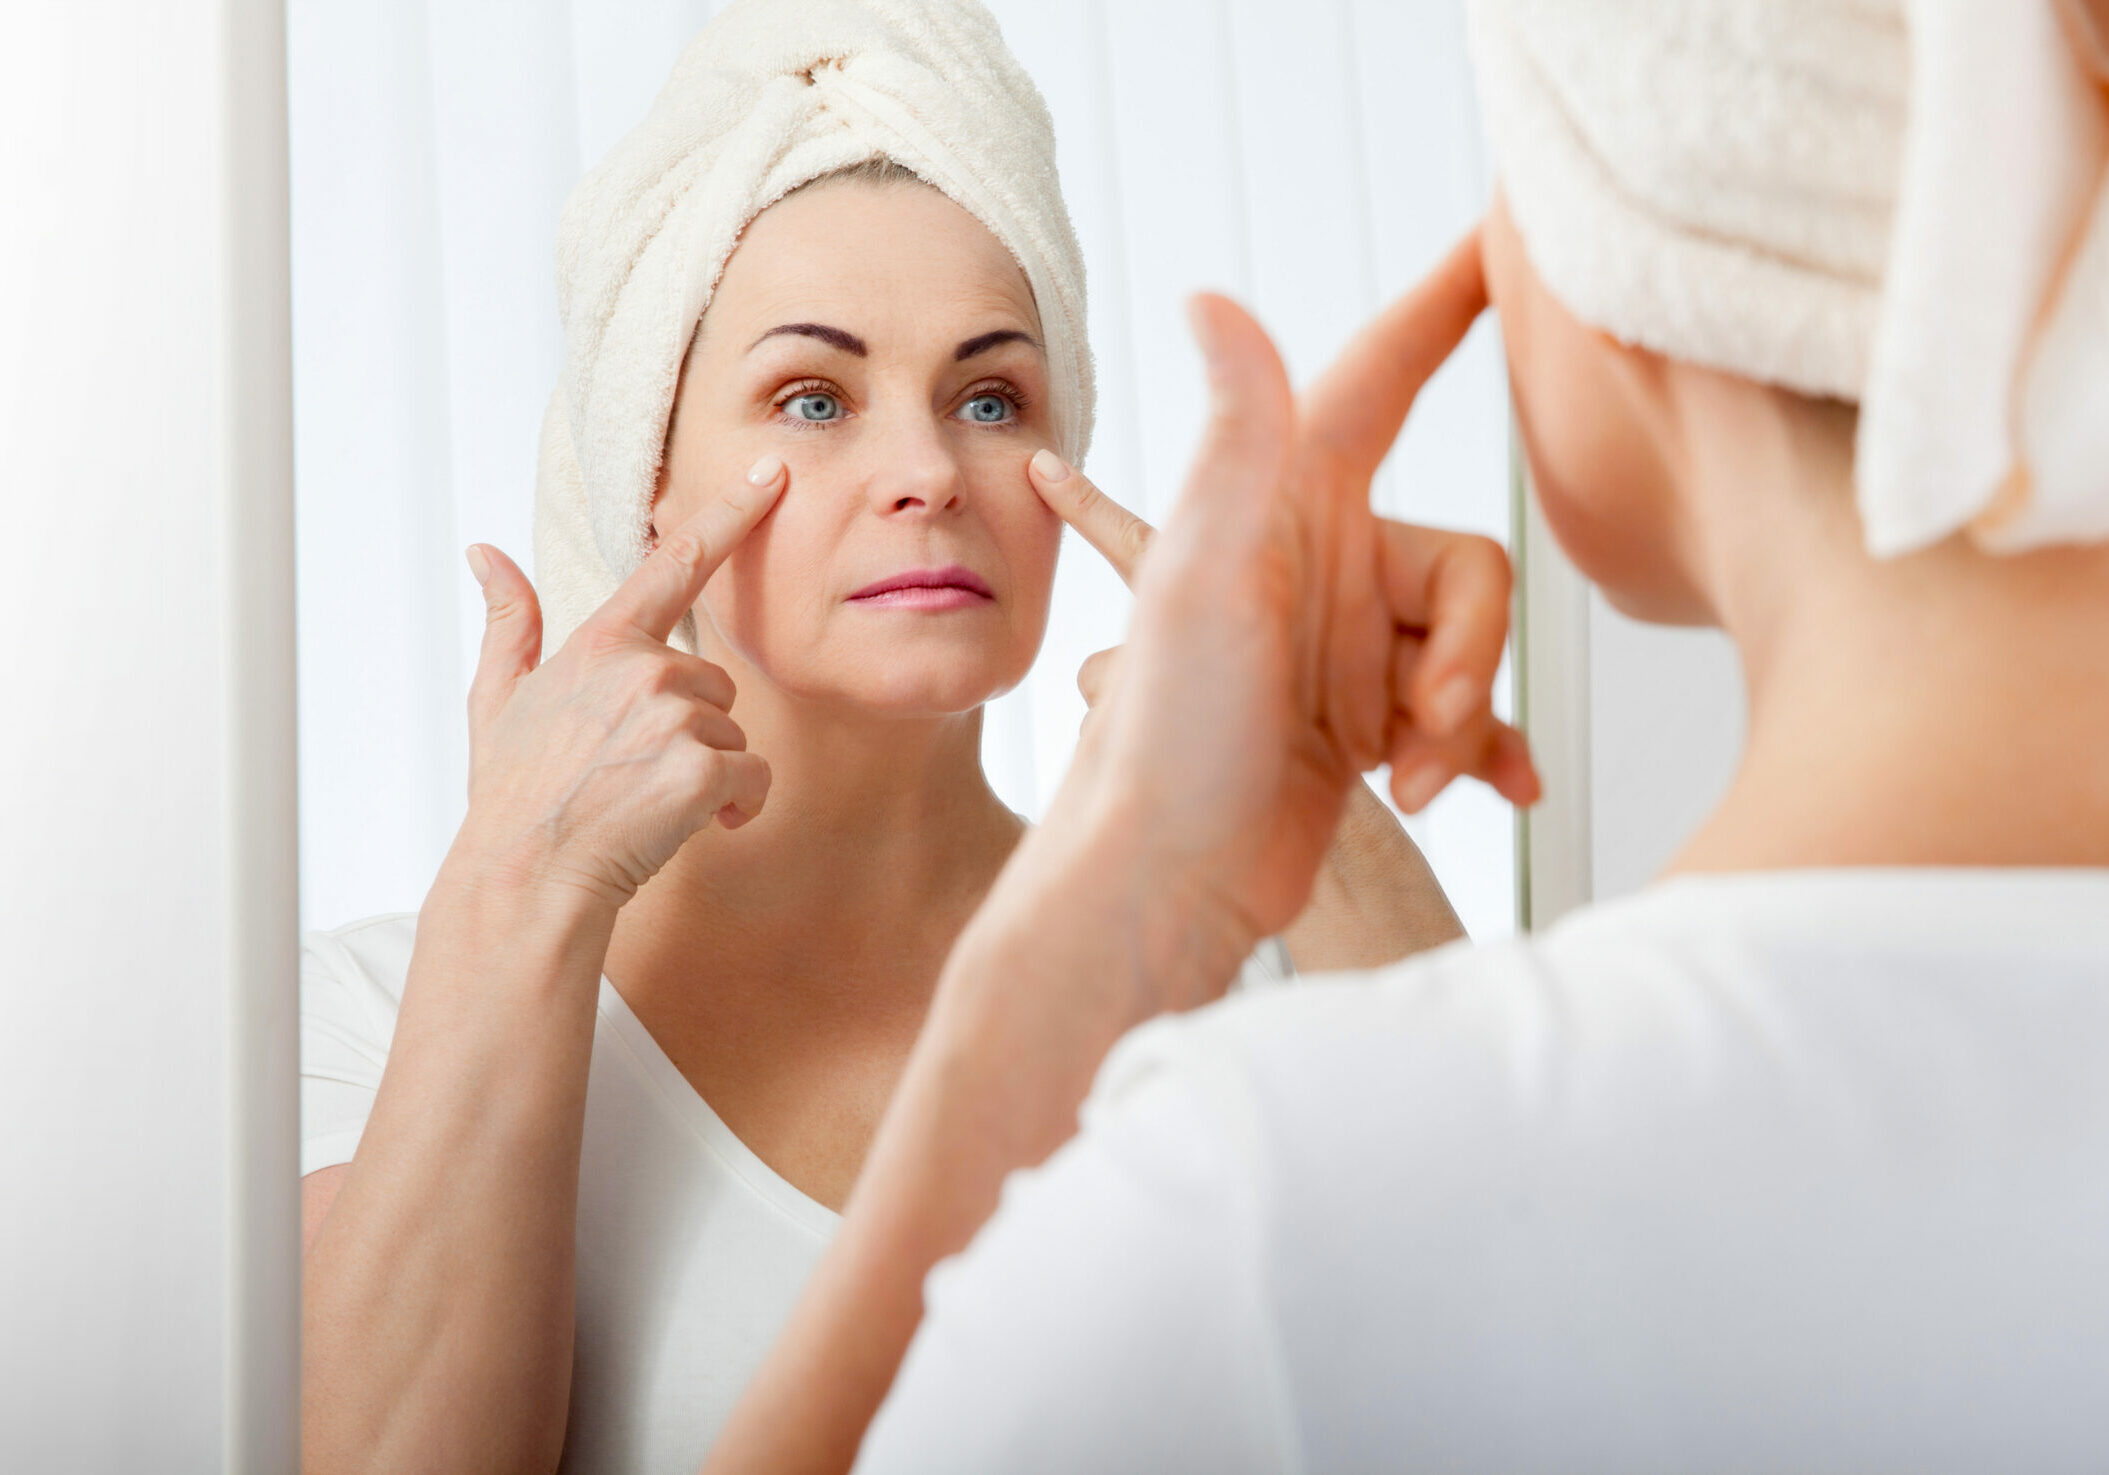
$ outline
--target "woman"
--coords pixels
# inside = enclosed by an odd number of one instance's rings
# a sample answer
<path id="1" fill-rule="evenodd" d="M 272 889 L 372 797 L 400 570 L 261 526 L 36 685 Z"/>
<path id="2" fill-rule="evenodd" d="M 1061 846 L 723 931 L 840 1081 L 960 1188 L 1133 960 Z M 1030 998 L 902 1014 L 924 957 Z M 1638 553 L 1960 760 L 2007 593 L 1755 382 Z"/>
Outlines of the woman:
<path id="1" fill-rule="evenodd" d="M 309 1467 L 681 1470 L 694 1466 L 828 1239 L 951 944 L 1025 828 L 992 794 L 979 767 L 980 706 L 1024 676 L 1041 642 L 1063 514 L 1111 548 L 1130 530 L 1065 467 L 1083 453 L 1091 410 L 1079 262 L 1055 188 L 1045 111 L 976 8 L 836 3 L 735 5 L 697 39 L 646 123 L 582 184 L 564 219 L 567 376 L 546 428 L 536 517 L 540 595 L 499 551 L 470 550 L 491 614 L 471 703 L 469 814 L 418 918 L 384 918 L 313 939 L 305 985 L 306 1439 Z M 1343 836 L 1333 903 L 1384 919 L 1375 948 L 1424 946 L 1456 931 L 1398 830 L 1366 794 Z M 1328 957 L 1328 923 L 1317 915 L 1286 932 L 1306 963 Z"/>
<path id="2" fill-rule="evenodd" d="M 1858 0 L 1699 0 L 1675 6 L 1476 0 L 1477 59 L 1504 187 L 1484 227 L 1297 401 L 1258 326 L 1219 298 L 1196 308 L 1219 410 L 1185 497 L 1144 572 L 1122 679 L 1043 826 L 1025 841 L 956 947 L 841 1234 L 712 1458 L 711 1470 L 831 1470 L 952 1470 L 2089 1470 L 2109 1463 L 2099 1398 L 2109 1341 L 2109 537 L 2109 12 L 2034 0 L 1889 7 Z M 1366 484 L 1412 397 L 1489 301 L 1500 311 L 1523 438 L 1549 523 L 1586 573 L 1649 619 L 1719 622 L 1742 651 L 1753 719 L 1740 773 L 1661 884 L 1506 946 L 1444 949 L 1345 988 L 1317 984 L 1162 1021 L 1106 1050 L 1139 1020 L 1216 994 L 1251 941 L 1299 904 L 1335 798 L 1373 758 L 1356 731 L 1427 741 L 1431 676 L 1393 634 L 1445 602 L 1438 562 L 1411 530 L 1366 525 Z M 1386 549 L 1380 580 L 1338 548 L 1371 535 Z"/>

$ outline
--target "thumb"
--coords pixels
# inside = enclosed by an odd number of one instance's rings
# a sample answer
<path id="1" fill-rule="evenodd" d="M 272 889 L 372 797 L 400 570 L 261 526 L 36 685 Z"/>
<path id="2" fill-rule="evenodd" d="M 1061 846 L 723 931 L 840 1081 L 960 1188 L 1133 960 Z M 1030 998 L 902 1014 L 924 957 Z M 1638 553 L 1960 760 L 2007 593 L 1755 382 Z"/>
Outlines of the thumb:
<path id="1" fill-rule="evenodd" d="M 1080 695 L 1084 698 L 1088 709 L 1095 709 L 1108 686 L 1121 654 L 1122 647 L 1117 646 L 1096 652 L 1085 660 L 1079 669 L 1077 683 Z"/>
<path id="2" fill-rule="evenodd" d="M 537 596 L 528 578 L 508 556 L 492 546 L 477 544 L 467 550 L 467 560 L 482 589 L 486 611 L 486 626 L 468 699 L 472 741 L 505 705 L 517 681 L 538 666 L 542 640 L 542 617 Z"/>

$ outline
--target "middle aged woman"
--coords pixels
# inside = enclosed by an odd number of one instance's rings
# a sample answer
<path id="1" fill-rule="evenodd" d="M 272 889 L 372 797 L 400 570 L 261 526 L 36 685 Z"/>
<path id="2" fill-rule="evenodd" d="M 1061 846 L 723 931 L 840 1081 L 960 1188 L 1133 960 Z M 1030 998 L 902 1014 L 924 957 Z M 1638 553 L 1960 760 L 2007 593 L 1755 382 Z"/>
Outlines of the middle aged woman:
<path id="1" fill-rule="evenodd" d="M 1299 398 L 1259 326 L 1219 297 L 1196 305 L 1219 407 L 1213 431 L 1142 579 L 1122 675 L 1060 794 L 960 939 L 834 1248 L 714 1453 L 711 1471 L 1075 1471 L 2093 1471 L 2109 1468 L 2109 758 L 2109 9 L 2099 0 L 1473 0 L 1473 38 L 1502 188 L 1483 228 Z M 1742 653 L 1753 713 L 1741 770 L 1663 882 L 1504 945 L 1448 948 L 1336 986 L 1321 982 L 1130 1027 L 1218 995 L 1253 938 L 1294 911 L 1372 731 L 1413 741 L 1431 691 L 1367 603 L 1416 621 L 1440 600 L 1424 538 L 1379 524 L 1385 578 L 1338 551 L 1413 394 L 1492 299 L 1538 497 L 1562 545 L 1613 600 L 1648 619 L 1719 622 Z"/>
<path id="2" fill-rule="evenodd" d="M 828 1240 L 925 1013 L 941 963 L 1026 828 L 991 792 L 979 763 L 981 705 L 1022 678 L 1040 648 L 1063 516 L 1129 569 L 1143 530 L 1067 469 L 1086 446 L 1092 408 L 1080 262 L 1056 186 L 1046 112 L 979 7 L 939 0 L 743 0 L 698 36 L 643 125 L 583 182 L 566 211 L 559 254 L 568 362 L 545 432 L 537 512 L 538 590 L 497 550 L 471 549 L 490 615 L 471 705 L 469 813 L 419 916 L 376 919 L 312 938 L 304 976 L 305 1440 L 308 1469 L 680 1471 L 699 1461 Z M 1455 936 L 1456 926 L 1417 853 L 1366 790 L 1347 818 L 1318 904 L 1284 933 L 1302 966 L 1378 961 Z M 1531 781 L 1513 736 L 1484 709 L 1502 621 L 1484 619 L 1456 762 Z"/>

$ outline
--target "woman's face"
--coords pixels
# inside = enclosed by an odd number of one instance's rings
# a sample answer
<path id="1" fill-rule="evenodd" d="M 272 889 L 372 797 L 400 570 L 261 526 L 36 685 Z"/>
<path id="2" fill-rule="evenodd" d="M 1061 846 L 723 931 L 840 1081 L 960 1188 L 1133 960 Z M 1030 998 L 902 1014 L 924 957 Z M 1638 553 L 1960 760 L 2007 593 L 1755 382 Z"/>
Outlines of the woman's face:
<path id="1" fill-rule="evenodd" d="M 706 656 L 720 645 L 785 692 L 806 700 L 913 717 L 968 711 L 1024 678 L 1044 633 L 1061 525 L 1028 483 L 1027 460 L 1053 441 L 1040 321 L 1025 277 L 1005 248 L 965 210 L 930 187 L 841 180 L 794 193 L 756 218 L 730 259 L 681 373 L 653 525 L 665 532 L 732 487 L 765 455 L 781 457 L 790 475 L 780 503 L 712 578 L 696 608 Z"/>
<path id="2" fill-rule="evenodd" d="M 1672 467 L 1674 448 L 1664 384 L 1666 360 L 1620 343 L 1574 318 L 1543 284 L 1531 266 L 1504 204 L 1498 196 L 1481 232 L 1490 298 L 1499 312 L 1517 421 L 1545 520 L 1570 558 L 1616 607 L 1640 619 L 1673 624 L 1711 622 L 1711 611 L 1690 575 L 1679 537 L 1683 526 Z"/>

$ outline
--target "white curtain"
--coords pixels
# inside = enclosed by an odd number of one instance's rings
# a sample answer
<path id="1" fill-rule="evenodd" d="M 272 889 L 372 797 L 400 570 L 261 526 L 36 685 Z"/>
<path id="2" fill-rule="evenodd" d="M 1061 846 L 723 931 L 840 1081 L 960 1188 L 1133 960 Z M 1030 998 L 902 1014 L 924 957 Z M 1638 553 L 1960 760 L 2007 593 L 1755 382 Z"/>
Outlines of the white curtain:
<path id="1" fill-rule="evenodd" d="M 536 429 L 562 354 L 552 291 L 554 223 L 573 180 L 643 115 L 682 46 L 719 6 L 709 0 L 291 0 L 289 34 L 300 611 L 303 925 L 416 907 L 462 815 L 466 758 L 462 706 L 482 617 L 460 550 L 486 540 L 527 562 Z M 1192 289 L 1223 288 L 1251 304 L 1276 335 L 1299 382 L 1316 373 L 1360 322 L 1427 268 L 1482 210 L 1490 184 L 1454 0 L 992 0 L 1007 38 L 1046 96 L 1056 122 L 1064 185 L 1087 260 L 1102 404 L 1089 473 L 1116 498 L 1160 521 L 1176 494 L 1205 410 L 1203 380 L 1180 310 Z M 1491 323 L 1428 390 L 1378 489 L 1384 513 L 1507 537 L 1511 510 L 1505 389 Z M 1090 549 L 1072 538 L 1063 553 L 1047 647 L 1028 682 L 990 708 L 984 757 L 994 785 L 1015 809 L 1036 816 L 1060 779 L 1083 711 L 1073 674 L 1086 655 L 1121 639 L 1127 594 Z M 1475 937 L 1513 931 L 1515 898 L 1512 812 L 1484 789 L 1461 785 L 1411 826 Z"/>

